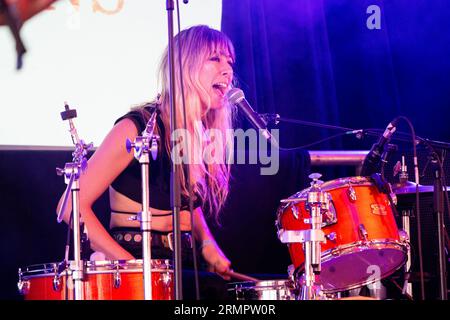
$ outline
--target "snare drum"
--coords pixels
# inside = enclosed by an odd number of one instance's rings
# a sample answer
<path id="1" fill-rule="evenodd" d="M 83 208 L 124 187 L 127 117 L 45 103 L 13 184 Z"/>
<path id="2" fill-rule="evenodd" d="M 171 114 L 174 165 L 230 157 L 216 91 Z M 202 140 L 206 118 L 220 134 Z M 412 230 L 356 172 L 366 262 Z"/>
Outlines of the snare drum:
<path id="1" fill-rule="evenodd" d="M 143 275 L 143 260 L 130 260 L 128 261 L 85 261 L 85 267 L 83 284 L 84 300 L 144 300 Z M 58 271 L 59 263 L 52 263 L 29 266 L 23 269 L 19 269 L 19 280 L 18 284 L 19 290 L 26 300 L 73 300 L 72 270 L 74 269 L 71 261 L 68 267 Z M 152 264 L 152 299 L 157 300 L 174 300 L 173 277 L 173 269 L 169 260 L 153 259 Z"/>
<path id="2" fill-rule="evenodd" d="M 323 216 L 323 223 L 322 228 L 327 239 L 326 243 L 322 243 L 321 249 L 322 265 L 320 276 L 320 281 L 325 292 L 335 292 L 347 290 L 375 282 L 390 275 L 398 269 L 407 261 L 407 241 L 400 237 L 390 202 L 386 194 L 380 192 L 376 186 L 367 177 L 348 177 L 322 183 L 321 190 L 330 194 L 330 208 L 327 214 Z M 306 230 L 311 228 L 311 224 L 306 224 L 304 219 L 310 218 L 310 214 L 306 209 L 306 203 L 309 187 L 284 200 L 277 213 L 277 230 Z M 291 259 L 298 273 L 304 269 L 305 257 L 301 243 L 290 243 L 288 246 Z"/>
<path id="3" fill-rule="evenodd" d="M 231 297 L 235 300 L 295 300 L 295 288 L 292 280 L 265 280 L 263 281 L 253 281 L 232 283 L 228 284 L 228 291 Z"/>

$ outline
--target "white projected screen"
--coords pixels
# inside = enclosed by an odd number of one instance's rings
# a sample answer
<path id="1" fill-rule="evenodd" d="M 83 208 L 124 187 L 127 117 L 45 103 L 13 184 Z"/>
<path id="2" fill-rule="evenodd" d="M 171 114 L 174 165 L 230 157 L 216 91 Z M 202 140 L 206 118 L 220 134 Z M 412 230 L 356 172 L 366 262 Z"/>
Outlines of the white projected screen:
<path id="1" fill-rule="evenodd" d="M 153 99 L 157 94 L 157 67 L 163 50 L 168 42 L 166 0 L 60 0 L 55 3 L 52 8 L 44 11 L 25 22 L 20 34 L 27 50 L 24 57 L 22 70 L 16 70 L 16 59 L 15 44 L 8 28 L 0 25 L 0 145 L 43 146 L 72 146 L 68 121 L 62 121 L 60 114 L 64 109 L 65 100 L 79 115 L 73 120 L 81 139 L 98 146 L 111 128 L 115 120 L 135 105 Z M 187 5 L 180 0 L 181 29 L 201 23 L 220 30 L 221 10 L 221 0 L 191 0 Z M 176 20 L 176 11 L 174 11 L 174 34 L 178 32 Z"/>

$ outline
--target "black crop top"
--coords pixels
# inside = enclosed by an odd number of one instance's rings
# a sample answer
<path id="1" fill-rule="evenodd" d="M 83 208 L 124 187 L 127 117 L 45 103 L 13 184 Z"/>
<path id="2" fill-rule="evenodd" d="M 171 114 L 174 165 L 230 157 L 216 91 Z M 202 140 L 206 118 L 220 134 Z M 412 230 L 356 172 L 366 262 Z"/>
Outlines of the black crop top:
<path id="1" fill-rule="evenodd" d="M 164 143 L 165 131 L 164 125 L 159 115 L 157 117 L 157 125 L 161 139 L 158 145 L 158 155 L 155 161 L 150 155 L 149 176 L 149 199 L 150 207 L 162 210 L 171 210 L 170 201 L 170 182 L 171 162 Z M 131 199 L 140 203 L 142 202 L 141 185 L 141 164 L 134 158 L 130 163 L 111 184 L 112 188 Z M 117 120 L 115 124 L 124 119 L 131 119 L 136 126 L 139 136 L 146 127 L 147 121 L 141 111 L 135 110 L 128 113 Z M 189 210 L 189 200 L 187 196 L 181 195 L 181 210 Z M 194 208 L 200 207 L 202 204 L 201 198 L 195 193 Z M 156 105 L 149 105 L 145 107 L 150 113 L 157 111 Z"/>

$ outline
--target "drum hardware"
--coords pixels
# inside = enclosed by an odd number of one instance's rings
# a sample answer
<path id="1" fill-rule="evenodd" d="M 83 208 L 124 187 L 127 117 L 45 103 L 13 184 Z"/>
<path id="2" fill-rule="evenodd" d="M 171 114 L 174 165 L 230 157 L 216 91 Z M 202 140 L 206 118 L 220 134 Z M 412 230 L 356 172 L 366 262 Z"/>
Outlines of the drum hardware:
<path id="1" fill-rule="evenodd" d="M 335 199 L 329 202 L 329 212 L 334 212 L 337 219 L 336 223 L 323 227 L 324 236 L 327 241 L 321 244 L 321 263 L 320 282 L 324 296 L 364 286 L 389 276 L 405 264 L 408 244 L 404 239 L 400 237 L 396 222 L 386 194 L 381 192 L 368 177 L 348 177 L 325 182 L 319 186 L 323 192 L 330 194 L 329 199 Z M 311 188 L 307 188 L 284 200 L 278 209 L 276 223 L 279 238 L 283 243 L 287 243 L 292 262 L 296 271 L 296 278 L 304 270 L 305 262 L 304 243 L 297 243 L 306 240 L 302 231 L 310 229 L 303 219 L 296 219 L 292 213 L 294 206 L 301 217 L 309 219 L 310 215 L 306 206 L 307 194 Z M 369 278 L 367 270 L 372 265 L 380 266 L 380 279 Z M 347 192 L 350 182 L 358 198 L 355 202 L 351 202 Z M 374 204 L 379 214 L 373 214 L 372 209 L 369 204 Z M 328 215 L 322 214 L 324 219 Z M 351 268 L 352 272 L 347 272 Z"/>
<path id="2" fill-rule="evenodd" d="M 53 290 L 57 291 L 61 290 L 61 282 L 60 277 L 61 273 L 65 271 L 67 266 L 67 265 L 64 260 L 64 262 L 58 264 L 54 264 L 53 267 L 54 276 L 52 282 L 53 286 Z"/>
<path id="3" fill-rule="evenodd" d="M 157 154 L 157 143 L 160 139 L 160 137 L 154 133 L 156 126 L 157 111 L 155 110 L 151 115 L 148 121 L 145 129 L 142 133 L 142 136 L 137 136 L 133 142 L 126 138 L 126 149 L 129 154 L 133 148 L 134 150 L 134 156 L 139 162 L 141 166 L 141 180 L 142 202 L 142 210 L 137 214 L 137 219 L 140 223 L 140 228 L 142 232 L 142 252 L 144 272 L 144 286 L 145 300 L 152 300 L 152 273 L 151 244 L 151 226 L 152 216 L 149 207 L 149 161 L 150 163 L 149 154 L 150 152 L 155 161 Z"/>
<path id="4" fill-rule="evenodd" d="M 57 220 L 59 224 L 63 219 L 67 203 L 70 189 L 72 196 L 72 214 L 71 219 L 73 223 L 73 242 L 74 247 L 73 251 L 74 257 L 72 275 L 72 280 L 74 283 L 74 300 L 83 300 L 83 262 L 81 258 L 81 244 L 79 200 L 79 192 L 80 190 L 79 179 L 82 173 L 87 170 L 87 159 L 86 161 L 87 152 L 93 147 L 93 143 L 87 144 L 79 137 L 77 131 L 73 123 L 72 119 L 77 117 L 76 109 L 70 109 L 69 105 L 65 102 L 65 111 L 61 112 L 61 119 L 69 121 L 70 132 L 72 140 L 75 146 L 75 150 L 72 154 L 74 162 L 66 163 L 64 169 L 56 168 L 57 175 L 64 176 L 67 187 L 65 191 L 62 204 L 58 213 Z M 64 262 L 67 262 L 68 258 L 66 255 Z M 68 251 L 66 247 L 66 254 L 68 256 Z M 69 229 L 70 231 L 70 222 Z"/>
<path id="5" fill-rule="evenodd" d="M 116 264 L 115 269 L 114 277 L 113 278 L 114 288 L 118 289 L 121 285 L 121 278 L 119 270 L 119 264 Z"/>
<path id="6" fill-rule="evenodd" d="M 18 275 L 19 277 L 18 282 L 17 284 L 19 293 L 23 295 L 28 294 L 30 287 L 30 282 L 27 280 L 23 280 L 23 275 L 22 270 L 20 267 L 18 270 Z"/>
<path id="7" fill-rule="evenodd" d="M 318 281 L 318 276 L 321 271 L 321 243 L 326 242 L 326 238 L 322 229 L 322 211 L 327 211 L 329 208 L 329 197 L 321 190 L 320 186 L 323 182 L 319 180 L 322 174 L 314 173 L 309 176 L 312 180 L 310 189 L 307 196 L 306 206 L 312 217 L 306 223 L 311 225 L 311 229 L 304 231 L 304 240 L 302 243 L 304 244 L 305 260 L 305 270 L 301 282 L 301 288 L 300 299 L 305 300 L 317 300 L 323 298 L 322 292 L 322 288 Z"/>
<path id="8" fill-rule="evenodd" d="M 295 268 L 293 264 L 290 264 L 287 269 L 288 277 L 290 279 L 294 281 L 295 279 Z"/>
<path id="9" fill-rule="evenodd" d="M 393 193 L 398 193 L 399 186 L 403 186 L 403 187 L 411 185 L 412 183 L 408 181 L 409 175 L 408 175 L 406 163 L 404 154 L 402 155 L 402 159 L 396 163 L 393 169 L 394 170 L 393 174 L 394 178 L 398 173 L 399 183 L 394 185 L 392 189 Z M 407 260 L 404 267 L 404 281 L 402 290 L 402 294 L 408 296 L 412 299 L 413 295 L 413 291 L 410 274 L 411 270 L 411 257 L 411 248 L 408 244 L 407 248 Z M 410 226 L 411 210 L 402 210 L 401 216 L 402 218 L 402 230 L 400 230 L 400 239 L 409 244 L 410 234 Z"/>
<path id="10" fill-rule="evenodd" d="M 350 182 L 349 181 L 347 193 L 350 200 L 353 202 L 357 201 L 357 198 L 356 193 Z"/>
<path id="11" fill-rule="evenodd" d="M 404 242 L 407 249 L 407 259 L 404 268 L 404 281 L 402 289 L 402 294 L 405 295 L 411 299 L 413 298 L 413 293 L 412 284 L 410 280 L 411 266 L 412 257 L 411 253 L 411 249 L 409 244 L 410 242 L 410 210 L 402 210 L 402 230 L 399 230 L 400 241 Z"/>
<path id="12" fill-rule="evenodd" d="M 368 240 L 368 233 L 364 225 L 365 224 L 360 224 L 358 228 L 359 229 L 359 233 L 361 237 L 364 241 L 365 242 L 369 241 Z"/>
<path id="13" fill-rule="evenodd" d="M 299 217 L 299 213 L 297 207 L 293 207 L 293 208 L 292 212 L 295 218 L 298 219 Z"/>
<path id="14" fill-rule="evenodd" d="M 160 276 L 160 277 L 159 281 L 163 283 L 163 285 L 167 287 L 171 284 L 172 280 L 171 276 L 169 272 L 165 272 L 167 273 L 162 273 Z"/>

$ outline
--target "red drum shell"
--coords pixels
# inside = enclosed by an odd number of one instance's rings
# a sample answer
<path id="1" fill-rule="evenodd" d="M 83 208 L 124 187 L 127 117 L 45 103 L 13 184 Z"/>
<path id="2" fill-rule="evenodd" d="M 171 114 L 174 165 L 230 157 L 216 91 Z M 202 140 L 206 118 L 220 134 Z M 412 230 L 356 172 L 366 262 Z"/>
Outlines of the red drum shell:
<path id="1" fill-rule="evenodd" d="M 144 300 L 143 275 L 143 267 L 142 260 L 131 260 L 129 261 L 88 261 L 86 267 L 83 284 L 85 300 Z M 61 273 L 59 279 L 59 285 L 54 286 L 57 263 L 49 263 L 51 264 L 36 265 L 30 266 L 20 271 L 19 287 L 21 287 L 21 292 L 26 300 L 73 300 L 73 283 L 71 275 L 70 267 Z M 173 275 L 173 270 L 168 260 L 153 259 L 152 262 L 152 296 L 153 300 L 174 300 Z"/>

